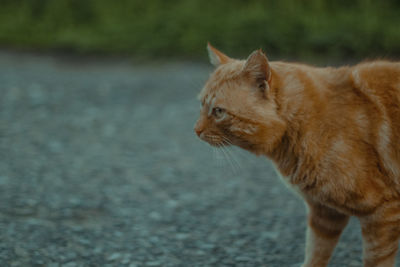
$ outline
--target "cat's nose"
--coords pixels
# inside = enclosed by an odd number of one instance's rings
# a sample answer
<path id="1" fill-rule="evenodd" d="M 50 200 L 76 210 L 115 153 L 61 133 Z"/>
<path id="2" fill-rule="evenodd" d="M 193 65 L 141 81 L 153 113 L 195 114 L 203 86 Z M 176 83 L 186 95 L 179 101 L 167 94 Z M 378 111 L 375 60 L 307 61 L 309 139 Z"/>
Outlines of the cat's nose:
<path id="1" fill-rule="evenodd" d="M 200 127 L 195 127 L 194 130 L 199 137 L 200 137 L 200 136 L 203 131 L 203 129 L 198 128 Z"/>
<path id="2" fill-rule="evenodd" d="M 194 130 L 197 135 L 197 136 L 201 138 L 201 134 L 202 134 L 205 128 L 204 120 L 200 118 L 196 123 L 194 127 Z"/>

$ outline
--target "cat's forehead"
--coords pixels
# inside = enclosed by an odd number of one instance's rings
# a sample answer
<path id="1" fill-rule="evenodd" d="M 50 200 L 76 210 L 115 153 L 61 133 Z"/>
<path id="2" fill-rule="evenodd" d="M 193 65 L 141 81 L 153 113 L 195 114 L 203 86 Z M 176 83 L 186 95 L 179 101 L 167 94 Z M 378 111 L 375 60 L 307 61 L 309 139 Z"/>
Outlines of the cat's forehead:
<path id="1" fill-rule="evenodd" d="M 217 97 L 224 94 L 224 90 L 225 91 L 229 85 L 233 85 L 235 82 L 239 82 L 242 71 L 244 65 L 244 61 L 235 60 L 231 62 L 218 66 L 215 70 L 210 76 L 210 77 L 203 88 L 198 97 L 200 101 L 204 101 L 207 99 Z"/>

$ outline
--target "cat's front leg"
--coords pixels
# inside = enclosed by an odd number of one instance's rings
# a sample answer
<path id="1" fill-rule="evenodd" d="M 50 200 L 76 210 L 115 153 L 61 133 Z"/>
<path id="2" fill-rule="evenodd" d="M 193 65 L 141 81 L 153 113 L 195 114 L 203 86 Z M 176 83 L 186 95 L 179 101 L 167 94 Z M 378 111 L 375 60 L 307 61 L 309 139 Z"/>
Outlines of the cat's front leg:
<path id="1" fill-rule="evenodd" d="M 339 239 L 341 233 L 347 224 L 349 216 L 340 213 L 335 210 L 320 204 L 308 202 L 309 209 L 308 224 L 306 236 L 306 246 L 305 261 L 302 267 L 322 267 L 327 266 L 332 253 Z"/>
<path id="2" fill-rule="evenodd" d="M 396 254 L 400 237 L 400 200 L 397 201 L 387 202 L 382 206 L 376 209 L 376 211 L 371 215 L 360 217 L 363 239 L 364 267 L 395 267 L 395 262 Z"/>

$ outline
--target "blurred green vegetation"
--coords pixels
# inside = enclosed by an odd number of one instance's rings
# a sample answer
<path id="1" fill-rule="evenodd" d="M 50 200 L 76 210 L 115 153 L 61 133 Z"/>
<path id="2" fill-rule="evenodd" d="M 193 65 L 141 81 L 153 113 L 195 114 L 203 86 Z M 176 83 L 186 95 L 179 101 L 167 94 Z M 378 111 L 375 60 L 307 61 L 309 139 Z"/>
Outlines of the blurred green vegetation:
<path id="1" fill-rule="evenodd" d="M 0 0 L 0 46 L 39 50 L 71 51 L 81 53 L 91 53 L 120 54 L 150 58 L 170 57 L 189 58 L 204 58 L 206 42 L 209 41 L 229 55 L 244 57 L 255 49 L 262 47 L 271 59 L 318 59 L 335 58 L 339 60 L 357 59 L 365 57 L 400 57 L 400 2 L 396 0 L 375 1 L 371 0 L 330 0 L 287 0 L 273 1 L 251 0 L 210 1 L 198 0 L 152 0 L 148 1 L 130 0 Z"/>

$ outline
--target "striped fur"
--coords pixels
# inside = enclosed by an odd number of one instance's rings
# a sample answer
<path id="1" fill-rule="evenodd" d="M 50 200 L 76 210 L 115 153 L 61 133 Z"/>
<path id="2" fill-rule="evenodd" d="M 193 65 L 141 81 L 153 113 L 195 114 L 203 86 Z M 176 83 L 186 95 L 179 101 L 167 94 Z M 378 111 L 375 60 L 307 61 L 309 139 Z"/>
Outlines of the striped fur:
<path id="1" fill-rule="evenodd" d="M 264 155 L 272 160 L 283 177 L 305 200 L 309 208 L 305 267 L 326 266 L 349 216 L 357 216 L 361 221 L 364 251 L 364 266 L 393 266 L 400 235 L 400 63 L 382 61 L 362 63 L 353 67 L 330 68 L 318 68 L 300 64 L 279 62 L 269 62 L 261 51 L 254 51 L 247 60 L 233 60 L 209 45 L 210 57 L 216 68 L 198 97 L 204 105 L 194 130 L 204 140 L 215 146 L 235 145 L 259 155 Z M 215 108 L 219 108 L 219 118 L 214 117 Z"/>

